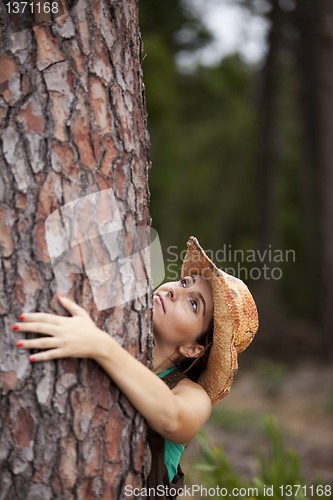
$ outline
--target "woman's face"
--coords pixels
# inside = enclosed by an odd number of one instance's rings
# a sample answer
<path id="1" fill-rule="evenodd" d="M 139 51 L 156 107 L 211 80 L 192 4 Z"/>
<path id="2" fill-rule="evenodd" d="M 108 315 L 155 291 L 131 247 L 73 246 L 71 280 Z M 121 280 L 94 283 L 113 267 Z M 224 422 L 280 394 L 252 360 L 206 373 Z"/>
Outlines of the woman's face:
<path id="1" fill-rule="evenodd" d="M 211 289 L 208 281 L 201 275 L 195 276 L 188 276 L 176 282 L 170 282 L 162 285 L 154 292 L 153 318 L 154 322 L 154 339 L 176 346 L 195 341 L 199 334 L 207 329 L 213 314 L 213 299 Z"/>

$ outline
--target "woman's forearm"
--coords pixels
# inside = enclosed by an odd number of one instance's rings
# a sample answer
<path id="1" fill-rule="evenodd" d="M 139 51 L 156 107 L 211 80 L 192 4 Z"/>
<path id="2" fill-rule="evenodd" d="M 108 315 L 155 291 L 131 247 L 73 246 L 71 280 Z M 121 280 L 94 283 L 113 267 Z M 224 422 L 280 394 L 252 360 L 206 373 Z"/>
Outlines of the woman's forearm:
<path id="1" fill-rule="evenodd" d="M 26 313 L 20 317 L 21 321 L 13 326 L 14 330 L 25 332 L 33 332 L 47 336 L 31 339 L 18 339 L 17 346 L 23 349 L 36 349 L 41 351 L 30 356 L 30 361 L 37 362 L 68 357 L 91 358 L 97 361 L 104 369 L 137 410 L 141 413 L 151 427 L 164 437 L 176 443 L 183 443 L 193 438 L 201 426 L 209 416 L 211 405 L 208 395 L 197 385 L 189 382 L 181 387 L 177 386 L 177 391 L 171 391 L 164 382 L 117 343 L 110 335 L 96 327 L 89 315 L 80 306 L 63 296 L 59 295 L 59 301 L 74 317 L 66 317 L 43 313 Z"/>
<path id="2" fill-rule="evenodd" d="M 94 347 L 91 357 L 101 366 L 125 395 L 136 409 L 140 412 L 147 421 L 149 425 L 161 435 L 167 439 L 169 435 L 170 423 L 174 423 L 177 419 L 177 413 L 179 410 L 179 404 L 176 397 L 162 380 L 117 343 L 112 337 L 106 336 L 105 340 Z"/>
<path id="3" fill-rule="evenodd" d="M 179 421 L 180 411 L 180 404 L 177 398 L 161 379 L 136 359 L 116 342 L 111 336 L 97 327 L 84 309 L 68 299 L 60 295 L 59 299 L 62 304 L 74 317 L 66 317 L 43 313 L 26 313 L 21 317 L 22 321 L 14 325 L 14 329 L 24 332 L 33 332 L 47 335 L 47 337 L 19 340 L 17 346 L 26 349 L 45 349 L 31 356 L 30 360 L 35 362 L 67 357 L 92 358 L 100 364 L 133 405 L 143 416 L 151 427 L 165 437 L 172 431 Z"/>

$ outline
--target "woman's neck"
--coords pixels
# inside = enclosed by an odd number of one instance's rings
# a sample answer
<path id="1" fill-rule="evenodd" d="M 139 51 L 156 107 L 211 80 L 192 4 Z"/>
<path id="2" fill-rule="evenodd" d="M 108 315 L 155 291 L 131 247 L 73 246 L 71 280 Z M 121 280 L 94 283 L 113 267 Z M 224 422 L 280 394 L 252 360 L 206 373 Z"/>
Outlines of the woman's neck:
<path id="1" fill-rule="evenodd" d="M 171 350 L 165 347 L 161 346 L 157 341 L 154 348 L 153 369 L 154 374 L 158 374 L 176 365 L 173 361 L 175 358 L 175 352 L 167 352 Z"/>

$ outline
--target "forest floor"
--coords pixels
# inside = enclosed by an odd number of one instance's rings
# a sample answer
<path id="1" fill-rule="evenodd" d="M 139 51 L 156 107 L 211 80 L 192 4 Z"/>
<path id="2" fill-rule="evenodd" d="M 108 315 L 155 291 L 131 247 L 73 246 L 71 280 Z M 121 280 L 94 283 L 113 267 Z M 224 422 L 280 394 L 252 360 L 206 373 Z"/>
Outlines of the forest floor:
<path id="1" fill-rule="evenodd" d="M 264 415 L 269 414 L 273 415 L 279 428 L 282 432 L 285 448 L 294 448 L 300 457 L 302 475 L 309 486 L 317 478 L 321 478 L 321 484 L 333 484 L 333 367 L 323 366 L 305 365 L 292 369 L 268 361 L 263 363 L 255 369 L 239 372 L 236 377 L 229 395 L 214 406 L 211 417 L 204 427 L 211 444 L 223 448 L 235 471 L 245 479 L 253 479 L 260 469 L 256 455 L 256 450 L 265 443 L 261 423 Z M 185 475 L 191 479 L 193 484 L 199 484 L 194 464 L 201 461 L 198 443 L 193 439 L 181 462 Z"/>

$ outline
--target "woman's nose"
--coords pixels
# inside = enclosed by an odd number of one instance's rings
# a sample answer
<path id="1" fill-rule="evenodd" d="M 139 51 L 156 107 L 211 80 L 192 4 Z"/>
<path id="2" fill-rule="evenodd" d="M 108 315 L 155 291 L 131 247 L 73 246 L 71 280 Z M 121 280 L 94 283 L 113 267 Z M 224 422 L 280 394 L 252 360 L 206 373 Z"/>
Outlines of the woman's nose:
<path id="1" fill-rule="evenodd" d="M 170 299 L 174 301 L 175 299 L 176 301 L 179 295 L 179 291 L 176 286 L 173 285 L 169 287 L 168 292 Z"/>

